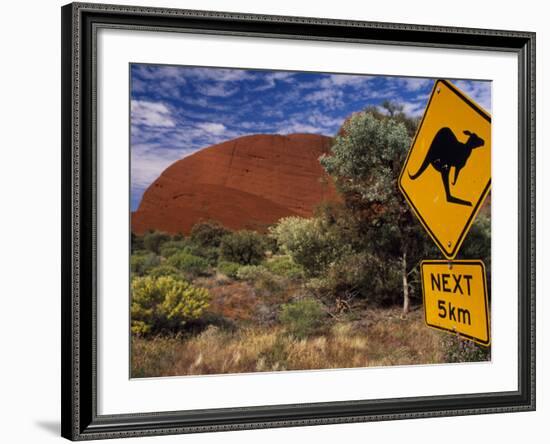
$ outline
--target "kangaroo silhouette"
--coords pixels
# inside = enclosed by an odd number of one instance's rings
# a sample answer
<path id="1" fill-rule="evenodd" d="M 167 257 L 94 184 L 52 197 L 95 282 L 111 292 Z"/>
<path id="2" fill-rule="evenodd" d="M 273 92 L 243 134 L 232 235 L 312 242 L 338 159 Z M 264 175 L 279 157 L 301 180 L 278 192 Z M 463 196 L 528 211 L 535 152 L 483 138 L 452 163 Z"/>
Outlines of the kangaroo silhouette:
<path id="1" fill-rule="evenodd" d="M 469 137 L 465 143 L 459 141 L 451 129 L 447 127 L 442 127 L 436 134 L 421 166 L 415 174 L 409 174 L 410 179 L 415 180 L 431 165 L 437 171 L 441 173 L 442 179 L 446 195 L 447 202 L 468 206 L 472 206 L 471 202 L 452 196 L 450 189 L 449 179 L 451 167 L 455 167 L 452 185 L 456 184 L 460 172 L 467 162 L 473 149 L 480 147 L 484 145 L 484 140 L 475 134 L 467 130 L 462 132 Z"/>

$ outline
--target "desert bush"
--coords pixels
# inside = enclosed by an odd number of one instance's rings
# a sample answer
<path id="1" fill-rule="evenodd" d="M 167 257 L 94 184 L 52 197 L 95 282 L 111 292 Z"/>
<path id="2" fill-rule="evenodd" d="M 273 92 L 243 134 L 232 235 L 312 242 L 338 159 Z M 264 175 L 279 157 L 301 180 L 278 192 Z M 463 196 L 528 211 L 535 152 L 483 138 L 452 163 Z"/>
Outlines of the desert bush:
<path id="1" fill-rule="evenodd" d="M 219 272 L 227 276 L 232 278 L 236 278 L 237 277 L 237 273 L 241 265 L 237 263 L 233 262 L 224 261 L 220 261 L 218 264 L 217 269 Z"/>
<path id="2" fill-rule="evenodd" d="M 280 249 L 285 253 L 291 257 L 294 262 L 303 268 L 307 275 L 312 276 L 322 274 L 326 267 L 343 253 L 346 249 L 346 244 L 342 242 L 338 235 L 337 231 L 328 226 L 320 218 L 304 218 L 292 216 L 281 219 L 277 225 L 270 228 L 270 236 L 276 239 Z"/>
<path id="3" fill-rule="evenodd" d="M 263 265 L 271 272 L 277 275 L 287 278 L 291 280 L 295 280 L 299 279 L 303 277 L 304 271 L 302 267 L 294 262 L 291 257 L 286 255 L 284 256 L 276 256 L 271 259 L 264 262 Z"/>
<path id="4" fill-rule="evenodd" d="M 220 256 L 220 251 L 219 247 L 202 247 L 192 244 L 188 251 L 192 254 L 196 256 L 202 257 L 204 259 L 212 266 L 216 265 L 218 263 Z"/>
<path id="5" fill-rule="evenodd" d="M 292 302 L 287 304 L 283 304 L 279 318 L 280 322 L 286 329 L 289 334 L 299 339 L 302 339 L 312 335 L 318 331 L 322 325 L 326 315 L 322 304 L 315 299 L 309 298 Z"/>
<path id="6" fill-rule="evenodd" d="M 239 268 L 237 272 L 237 277 L 238 279 L 247 281 L 252 283 L 256 289 L 271 292 L 279 291 L 282 287 L 282 281 L 263 266 L 259 265 L 246 265 Z"/>
<path id="7" fill-rule="evenodd" d="M 131 244 L 131 251 L 134 252 L 145 249 L 144 248 L 143 239 L 143 237 L 131 232 L 131 240 L 130 238 Z"/>
<path id="8" fill-rule="evenodd" d="M 136 275 L 140 276 L 146 274 L 150 270 L 160 264 L 160 260 L 154 253 L 148 252 L 139 252 L 131 255 L 130 264 L 131 272 Z"/>
<path id="9" fill-rule="evenodd" d="M 489 292 L 491 288 L 490 282 L 491 276 L 491 221 L 490 217 L 480 213 L 472 225 L 459 253 L 459 258 L 472 259 L 481 259 L 484 263 L 486 270 L 488 286 Z"/>
<path id="10" fill-rule="evenodd" d="M 208 306 L 209 294 L 206 289 L 194 287 L 184 280 L 176 279 L 170 276 L 148 277 L 135 277 L 132 281 L 131 317 L 132 321 L 131 329 L 134 334 L 141 335 L 155 334 L 162 332 L 175 332 L 182 328 L 187 321 L 199 318 Z"/>
<path id="11" fill-rule="evenodd" d="M 174 266 L 166 263 L 163 263 L 151 269 L 147 272 L 147 276 L 151 277 L 156 278 L 163 276 L 169 276 L 173 277 L 177 279 L 183 279 L 183 277 L 178 269 Z"/>
<path id="12" fill-rule="evenodd" d="M 191 254 L 186 251 L 183 251 L 172 256 L 167 259 L 167 263 L 175 267 L 182 272 L 191 275 L 195 276 L 204 275 L 208 275 L 209 265 L 208 261 L 201 257 Z"/>
<path id="13" fill-rule="evenodd" d="M 486 347 L 479 345 L 472 341 L 462 338 L 458 335 L 452 335 L 446 334 L 442 339 L 443 348 L 445 351 L 445 361 L 450 363 L 473 362 L 477 362 L 490 360 L 490 347 Z"/>
<path id="14" fill-rule="evenodd" d="M 344 255 L 328 267 L 324 276 L 320 279 L 319 286 L 320 293 L 330 298 L 353 295 L 358 298 L 364 299 L 376 306 L 399 303 L 401 280 L 400 270 L 398 264 L 387 261 L 383 261 L 376 255 L 364 252 Z"/>
<path id="15" fill-rule="evenodd" d="M 256 265 L 260 263 L 264 257 L 266 245 L 264 237 L 260 234 L 253 231 L 244 230 L 225 235 L 221 240 L 220 247 L 220 256 L 222 260 L 238 263 L 244 265 Z"/>
<path id="16" fill-rule="evenodd" d="M 240 266 L 236 274 L 237 278 L 241 280 L 252 281 L 256 280 L 263 275 L 269 273 L 267 269 L 260 265 L 246 265 L 244 266 Z"/>
<path id="17" fill-rule="evenodd" d="M 230 231 L 224 227 L 218 221 L 206 221 L 195 224 L 192 228 L 190 234 L 190 240 L 199 247 L 219 247 L 222 239 L 225 235 L 230 234 Z"/>
<path id="18" fill-rule="evenodd" d="M 164 242 L 160 248 L 160 256 L 167 258 L 182 251 L 185 251 L 189 249 L 189 242 L 183 239 L 177 241 L 173 240 Z"/>
<path id="19" fill-rule="evenodd" d="M 160 254 L 160 249 L 163 244 L 171 239 L 170 235 L 166 233 L 158 231 L 151 231 L 146 233 L 143 237 L 143 244 L 145 249 L 156 254 Z"/>

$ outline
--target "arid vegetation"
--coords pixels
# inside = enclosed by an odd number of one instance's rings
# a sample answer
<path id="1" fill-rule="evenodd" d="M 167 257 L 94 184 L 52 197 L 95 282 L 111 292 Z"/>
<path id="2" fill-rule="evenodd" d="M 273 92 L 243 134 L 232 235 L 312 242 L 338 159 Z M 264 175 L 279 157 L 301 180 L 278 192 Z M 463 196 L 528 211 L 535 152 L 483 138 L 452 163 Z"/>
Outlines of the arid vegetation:
<path id="1" fill-rule="evenodd" d="M 132 376 L 137 377 L 400 365 L 487 360 L 491 350 L 425 327 L 417 266 L 422 258 L 440 256 L 397 190 L 396 181 L 417 123 L 393 105 L 387 114 L 373 108 L 351 116 L 334 140 L 330 153 L 319 160 L 334 182 L 342 198 L 340 203 L 321 203 L 313 217 L 285 216 L 264 233 L 248 230 L 231 231 L 216 221 L 198 221 L 188 235 L 171 235 L 155 231 L 132 237 L 131 269 L 132 273 Z M 462 248 L 460 257 L 482 259 L 490 271 L 490 218 L 485 214 L 480 214 Z"/>

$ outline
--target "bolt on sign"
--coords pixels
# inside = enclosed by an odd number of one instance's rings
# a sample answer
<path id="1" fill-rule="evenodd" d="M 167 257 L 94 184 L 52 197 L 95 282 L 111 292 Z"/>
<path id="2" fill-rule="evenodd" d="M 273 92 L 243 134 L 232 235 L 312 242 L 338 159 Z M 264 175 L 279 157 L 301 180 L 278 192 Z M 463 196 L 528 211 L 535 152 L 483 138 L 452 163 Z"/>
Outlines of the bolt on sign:
<path id="1" fill-rule="evenodd" d="M 485 269 L 483 262 L 479 260 L 461 260 L 450 263 L 444 260 L 426 260 L 421 263 L 421 280 L 424 298 L 425 321 L 428 326 L 438 329 L 459 334 L 461 336 L 486 346 L 490 345 L 490 331 L 487 288 Z"/>
<path id="2" fill-rule="evenodd" d="M 435 83 L 425 112 L 399 178 L 399 188 L 423 225 L 447 259 L 454 259 L 466 235 L 490 189 L 491 181 L 491 116 L 471 99 L 448 81 L 438 79 Z"/>

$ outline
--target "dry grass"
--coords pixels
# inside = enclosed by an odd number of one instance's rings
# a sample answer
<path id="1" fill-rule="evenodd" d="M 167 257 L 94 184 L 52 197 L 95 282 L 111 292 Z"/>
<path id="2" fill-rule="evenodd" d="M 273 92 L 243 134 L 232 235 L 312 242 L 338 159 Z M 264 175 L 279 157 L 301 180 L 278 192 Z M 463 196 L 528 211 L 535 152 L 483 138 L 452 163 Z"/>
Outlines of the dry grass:
<path id="1" fill-rule="evenodd" d="M 132 377 L 141 377 L 254 372 L 263 371 L 296 370 L 438 363 L 444 362 L 444 352 L 441 341 L 441 334 L 425 327 L 420 311 L 412 313 L 403 320 L 396 309 L 383 310 L 379 309 L 370 313 L 361 320 L 336 322 L 325 334 L 300 340 L 289 337 L 279 325 L 268 328 L 243 328 L 231 333 L 211 326 L 200 335 L 190 338 L 159 338 L 148 339 L 132 338 Z"/>

